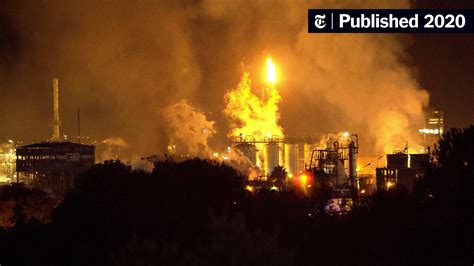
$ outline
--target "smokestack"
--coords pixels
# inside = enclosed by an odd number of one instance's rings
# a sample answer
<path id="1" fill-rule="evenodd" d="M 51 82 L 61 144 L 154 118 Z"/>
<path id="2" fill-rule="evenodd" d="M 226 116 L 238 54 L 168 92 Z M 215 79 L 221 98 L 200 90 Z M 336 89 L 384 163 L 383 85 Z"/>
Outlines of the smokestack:
<path id="1" fill-rule="evenodd" d="M 60 126 L 61 122 L 59 116 L 59 92 L 58 79 L 54 77 L 53 82 L 53 118 L 52 127 L 53 125 L 52 131 L 52 135 L 51 140 L 54 141 L 59 141 L 60 139 Z"/>
<path id="2" fill-rule="evenodd" d="M 78 137 L 78 143 L 81 143 L 81 134 L 80 119 L 80 110 L 78 107 L 77 112 L 77 116 L 78 130 L 78 134 L 77 139 Z"/>
<path id="3" fill-rule="evenodd" d="M 349 145 L 349 174 L 350 184 L 351 184 L 354 203 L 358 204 L 359 202 L 359 197 L 358 193 L 359 189 L 359 182 L 357 176 L 357 164 L 358 142 L 358 137 L 355 133 L 351 137 L 351 141 Z"/>

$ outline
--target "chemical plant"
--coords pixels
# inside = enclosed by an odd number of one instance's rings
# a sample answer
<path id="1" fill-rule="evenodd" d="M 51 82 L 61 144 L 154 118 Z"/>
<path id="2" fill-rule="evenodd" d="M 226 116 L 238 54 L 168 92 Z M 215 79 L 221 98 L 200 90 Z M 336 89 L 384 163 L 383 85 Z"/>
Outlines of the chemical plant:
<path id="1" fill-rule="evenodd" d="M 44 190 L 54 197 L 61 198 L 67 190 L 73 186 L 73 181 L 75 176 L 94 165 L 95 161 L 95 148 L 94 146 L 60 140 L 60 127 L 61 123 L 59 113 L 59 83 L 56 77 L 53 81 L 53 110 L 52 133 L 51 140 L 47 142 L 35 143 L 34 144 L 16 147 L 16 170 L 14 176 L 17 179 L 11 181 L 24 183 L 29 186 L 35 187 Z"/>
<path id="2" fill-rule="evenodd" d="M 372 193 L 377 189 L 388 189 L 396 184 L 401 184 L 412 190 L 414 181 L 422 175 L 429 158 L 428 153 L 409 154 L 408 148 L 386 155 L 386 167 L 379 167 L 379 162 L 385 155 L 363 157 L 359 155 L 359 140 L 358 135 L 345 132 L 323 136 L 286 136 L 279 124 L 278 102 L 281 97 L 275 87 L 277 78 L 276 69 L 270 57 L 266 61 L 268 86 L 261 89 L 261 97 L 252 92 L 249 74 L 245 72 L 237 89 L 229 92 L 225 97 L 227 105 L 225 112 L 233 123 L 229 136 L 234 139 L 228 149 L 226 155 L 232 154 L 239 161 L 245 161 L 249 172 L 246 187 L 250 192 L 264 188 L 279 191 L 289 189 L 296 189 L 306 194 L 310 193 L 311 188 L 325 187 L 331 189 L 334 199 L 349 199 L 353 201 Z M 0 146 L 0 183 L 19 182 L 48 191 L 52 196 L 62 197 L 67 190 L 74 186 L 73 178 L 96 163 L 95 146 L 82 144 L 80 136 L 80 120 L 78 112 L 78 144 L 61 139 L 59 108 L 59 79 L 53 79 L 53 107 L 52 134 L 49 141 L 24 145 L 11 141 Z M 434 143 L 444 131 L 444 113 L 435 110 L 419 133 L 423 135 L 425 143 Z M 221 160 L 232 165 L 230 157 L 213 153 L 212 159 Z M 128 147 L 121 138 L 109 138 L 110 142 L 117 143 L 118 147 Z M 167 149 L 173 157 L 177 146 L 171 142 Z M 111 152 L 117 160 L 119 152 Z M 206 129 L 202 129 L 202 134 L 206 133 Z M 204 143 L 207 148 L 207 136 Z M 188 154 L 182 158 L 190 158 Z M 145 159 L 157 158 L 152 156 Z"/>

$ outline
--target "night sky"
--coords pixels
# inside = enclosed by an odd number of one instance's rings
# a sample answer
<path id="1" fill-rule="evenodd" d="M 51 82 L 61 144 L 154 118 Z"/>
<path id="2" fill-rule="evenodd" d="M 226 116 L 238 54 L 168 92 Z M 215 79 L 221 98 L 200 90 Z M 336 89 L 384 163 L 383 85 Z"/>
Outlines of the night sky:
<path id="1" fill-rule="evenodd" d="M 474 123 L 474 50 L 474 34 L 413 34 L 414 41 L 409 50 L 410 54 L 413 58 L 413 63 L 418 70 L 419 80 L 423 87 L 429 91 L 430 95 L 430 102 L 433 107 L 445 111 L 446 123 L 447 127 L 466 127 L 470 124 Z M 435 1 L 424 0 L 415 2 L 415 7 L 424 8 L 474 8 L 474 2 L 466 0 L 464 1 Z"/>
<path id="2" fill-rule="evenodd" d="M 300 24 L 304 25 L 307 8 L 318 8 L 310 3 L 288 8 L 281 0 L 274 5 L 266 2 L 249 10 L 245 20 L 219 18 L 219 6 L 206 1 L 164 1 L 147 5 L 145 0 L 135 7 L 126 1 L 118 1 L 112 6 L 103 2 L 83 1 L 79 4 L 72 1 L 14 1 L 2 0 L 0 4 L 0 134 L 0 140 L 21 139 L 27 142 L 47 139 L 50 134 L 51 106 L 51 79 L 59 76 L 61 93 L 61 113 L 64 131 L 72 136 L 76 133 L 76 109 L 81 108 L 84 133 L 100 140 L 107 137 L 120 136 L 142 148 L 136 149 L 150 153 L 165 142 L 161 136 L 164 126 L 156 114 L 162 108 L 183 98 L 189 99 L 211 119 L 217 121 L 220 138 L 214 142 L 224 147 L 227 130 L 226 119 L 222 117 L 224 92 L 238 83 L 243 62 L 250 69 L 254 69 L 257 61 L 269 52 L 282 59 L 289 55 L 297 41 Z M 407 34 L 396 37 L 402 40 L 404 53 L 403 61 L 411 70 L 420 87 L 429 93 L 430 102 L 425 110 L 436 109 L 446 112 L 446 127 L 465 127 L 474 122 L 474 34 Z M 307 94 L 282 88 L 282 123 L 284 127 L 299 130 L 314 130 L 301 122 L 307 118 L 321 132 L 344 130 L 327 117 L 342 116 L 341 121 L 350 121 L 339 106 L 317 107 L 332 101 L 329 96 L 322 96 L 310 111 L 323 114 L 316 118 L 310 114 L 301 114 L 307 110 L 289 97 L 297 98 L 306 103 L 312 101 L 303 99 Z M 425 0 L 412 3 L 415 8 L 474 8 L 472 1 L 433 1 Z M 294 56 L 286 68 L 288 77 L 292 72 L 296 81 L 298 56 Z M 287 16 L 291 21 L 277 21 L 273 15 L 258 15 L 265 10 Z M 348 128 L 361 131 L 365 128 L 363 122 L 356 122 Z M 279 34 L 265 31 L 267 25 L 280 27 Z M 225 7 L 242 17 L 239 7 Z M 300 84 L 289 79 L 288 84 Z M 236 20 L 240 25 L 234 26 Z M 149 137 L 155 134 L 160 137 Z"/>

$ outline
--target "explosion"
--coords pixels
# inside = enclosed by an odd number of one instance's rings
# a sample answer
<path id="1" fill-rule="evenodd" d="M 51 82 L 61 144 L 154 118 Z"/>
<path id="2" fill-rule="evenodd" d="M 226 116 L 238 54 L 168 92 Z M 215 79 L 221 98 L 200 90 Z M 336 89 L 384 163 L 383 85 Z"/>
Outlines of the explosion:
<path id="1" fill-rule="evenodd" d="M 269 88 L 265 87 L 261 88 L 262 94 L 260 99 L 252 90 L 252 83 L 248 72 L 243 73 L 241 80 L 236 89 L 228 92 L 225 96 L 226 106 L 224 112 L 231 120 L 231 129 L 228 136 L 231 137 L 239 136 L 243 137 L 251 135 L 256 138 L 270 138 L 274 136 L 283 137 L 283 130 L 279 123 L 280 116 L 278 104 L 281 98 L 279 92 L 275 89 L 276 73 L 275 66 L 269 57 L 266 61 L 267 71 L 267 80 L 271 85 Z"/>

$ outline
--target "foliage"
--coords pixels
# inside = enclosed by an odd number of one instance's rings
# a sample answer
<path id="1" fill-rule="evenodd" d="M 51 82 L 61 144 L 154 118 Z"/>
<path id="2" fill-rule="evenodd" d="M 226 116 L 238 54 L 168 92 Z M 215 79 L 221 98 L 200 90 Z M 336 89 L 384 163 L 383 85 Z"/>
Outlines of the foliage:
<path id="1" fill-rule="evenodd" d="M 9 203 L 10 215 L 17 222 L 24 218 L 23 209 L 29 222 L 8 230 L 0 230 L 0 249 L 2 253 L 2 264 L 91 265 L 302 265 L 326 264 L 335 265 L 368 264 L 385 265 L 428 264 L 472 264 L 473 165 L 473 126 L 467 129 L 449 131 L 438 144 L 434 154 L 434 161 L 423 178 L 418 180 L 413 195 L 401 187 L 375 193 L 348 215 L 324 215 L 323 207 L 332 194 L 328 187 L 314 185 L 306 195 L 290 190 L 277 191 L 262 189 L 251 192 L 244 190 L 244 178 L 234 169 L 213 161 L 194 159 L 178 162 L 169 159 L 157 162 L 152 173 L 135 170 L 118 161 L 109 161 L 95 166 L 75 180 L 76 188 L 68 193 L 55 212 L 53 222 L 45 225 L 32 221 L 28 203 L 17 205 L 32 192 L 24 188 L 14 186 L 0 189 L 0 200 Z"/>

